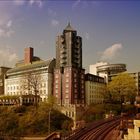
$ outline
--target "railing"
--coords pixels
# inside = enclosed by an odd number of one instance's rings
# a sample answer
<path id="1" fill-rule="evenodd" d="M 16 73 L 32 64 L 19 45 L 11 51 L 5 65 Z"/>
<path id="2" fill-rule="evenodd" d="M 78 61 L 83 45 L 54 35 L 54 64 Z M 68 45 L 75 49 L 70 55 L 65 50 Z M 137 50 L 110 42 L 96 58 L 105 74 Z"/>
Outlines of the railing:
<path id="1" fill-rule="evenodd" d="M 51 133 L 51 134 L 47 136 L 45 140 L 60 140 L 61 138 L 60 132 L 55 132 Z"/>

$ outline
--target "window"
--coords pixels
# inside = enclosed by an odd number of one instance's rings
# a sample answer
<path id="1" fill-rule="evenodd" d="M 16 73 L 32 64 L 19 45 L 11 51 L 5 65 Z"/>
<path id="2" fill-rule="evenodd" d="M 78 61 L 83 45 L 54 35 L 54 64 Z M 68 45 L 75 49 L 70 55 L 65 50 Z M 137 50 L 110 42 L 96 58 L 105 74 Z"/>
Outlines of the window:
<path id="1" fill-rule="evenodd" d="M 46 90 L 44 90 L 44 94 L 46 94 Z"/>
<path id="2" fill-rule="evenodd" d="M 56 73 L 55 78 L 58 78 L 58 74 L 57 75 Z"/>
<path id="3" fill-rule="evenodd" d="M 69 93 L 69 90 L 67 88 L 65 92 L 68 93 Z"/>
<path id="4" fill-rule="evenodd" d="M 69 98 L 68 93 L 65 97 L 65 98 Z"/>
<path id="5" fill-rule="evenodd" d="M 66 73 L 66 77 L 69 77 L 69 73 Z"/>
<path id="6" fill-rule="evenodd" d="M 74 117 L 74 112 L 72 112 L 72 117 Z"/>
<path id="7" fill-rule="evenodd" d="M 69 80 L 70 79 L 66 78 L 66 82 L 69 82 Z"/>
<path id="8" fill-rule="evenodd" d="M 74 77 L 77 77 L 77 75 L 78 74 L 74 73 Z"/>
<path id="9" fill-rule="evenodd" d="M 56 83 L 55 88 L 58 88 L 58 85 Z"/>
<path id="10" fill-rule="evenodd" d="M 77 93 L 77 89 L 75 89 L 74 92 Z"/>
<path id="11" fill-rule="evenodd" d="M 69 86 L 69 84 L 66 84 L 66 88 L 70 87 Z"/>
<path id="12" fill-rule="evenodd" d="M 58 94 L 58 90 L 56 88 L 55 93 Z"/>
<path id="13" fill-rule="evenodd" d="M 46 87 L 46 83 L 44 83 L 44 87 Z"/>
<path id="14" fill-rule="evenodd" d="M 139 133 L 140 131 L 140 126 L 139 128 Z"/>

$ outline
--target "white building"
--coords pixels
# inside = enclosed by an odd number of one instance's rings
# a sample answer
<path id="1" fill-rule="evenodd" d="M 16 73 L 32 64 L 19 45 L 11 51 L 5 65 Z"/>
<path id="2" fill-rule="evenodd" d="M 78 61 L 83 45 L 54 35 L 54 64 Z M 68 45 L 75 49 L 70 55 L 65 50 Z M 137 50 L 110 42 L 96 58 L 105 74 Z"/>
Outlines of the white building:
<path id="1" fill-rule="evenodd" d="M 34 90 L 23 89 L 24 80 L 26 80 L 25 75 L 25 74 L 29 74 L 33 73 L 34 75 L 38 75 L 42 78 L 41 79 L 37 85 L 38 93 L 39 96 L 41 97 L 42 101 L 46 100 L 48 96 L 52 94 L 53 76 L 53 71 L 55 64 L 55 59 L 51 59 L 46 61 L 44 61 L 37 57 L 33 56 L 33 48 L 25 48 L 25 59 L 17 63 L 15 67 L 7 71 L 5 81 L 5 95 L 25 95 L 34 94 L 33 91 Z"/>
<path id="2" fill-rule="evenodd" d="M 98 62 L 100 63 L 96 63 L 95 65 L 90 65 L 90 73 L 93 74 L 97 75 L 101 77 L 105 78 L 106 83 L 110 82 L 112 77 L 117 75 L 118 74 L 126 71 L 126 65 L 124 64 L 110 64 L 106 62 Z"/>
<path id="3" fill-rule="evenodd" d="M 97 62 L 97 63 L 89 66 L 89 73 L 95 75 L 97 75 L 97 67 L 100 66 L 106 65 L 110 63 L 107 62 Z"/>

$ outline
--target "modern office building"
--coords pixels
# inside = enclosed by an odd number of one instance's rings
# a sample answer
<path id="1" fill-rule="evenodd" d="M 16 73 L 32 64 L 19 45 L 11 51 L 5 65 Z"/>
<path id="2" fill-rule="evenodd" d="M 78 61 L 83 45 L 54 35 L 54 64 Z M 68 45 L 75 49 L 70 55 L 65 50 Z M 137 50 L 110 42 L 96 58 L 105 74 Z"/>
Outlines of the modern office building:
<path id="1" fill-rule="evenodd" d="M 87 105 L 94 104 L 98 104 L 103 103 L 104 99 L 103 95 L 105 94 L 106 90 L 106 84 L 104 78 L 102 77 L 96 76 L 98 75 L 93 75 L 88 73 L 88 74 L 85 75 L 85 87 L 86 101 Z"/>
<path id="2" fill-rule="evenodd" d="M 79 36 L 77 36 L 77 31 L 73 29 L 69 23 L 65 29 L 63 30 L 63 34 L 58 36 L 57 35 L 56 46 L 56 66 L 54 72 L 54 79 L 53 94 L 57 99 L 58 104 L 62 105 L 69 104 L 85 104 L 85 86 L 84 77 L 85 71 L 82 67 L 82 38 Z"/>
<path id="3" fill-rule="evenodd" d="M 120 73 L 124 72 L 128 69 L 126 69 L 126 65 L 124 64 L 113 64 L 105 63 L 107 64 L 103 63 L 100 63 L 100 65 L 95 65 L 97 64 L 93 65 L 96 66 L 96 72 L 95 72 L 97 75 L 102 77 L 105 78 L 105 79 L 107 83 L 111 81 L 111 78 L 119 74 Z M 92 73 L 92 69 L 91 68 L 89 73 Z"/>
<path id="4" fill-rule="evenodd" d="M 89 66 L 89 73 L 95 75 L 97 75 L 97 67 L 99 66 L 108 65 L 110 63 L 106 62 L 98 61 L 100 62 L 98 62 L 95 64 Z"/>
<path id="5" fill-rule="evenodd" d="M 23 88 L 26 81 L 27 82 L 28 82 L 27 76 L 29 76 L 29 78 L 32 74 L 34 77 L 34 78 L 29 80 L 35 81 L 34 82 L 34 86 L 36 86 L 36 93 L 41 97 L 42 101 L 46 100 L 48 96 L 48 95 L 52 94 L 53 87 L 52 89 L 53 83 L 53 72 L 55 64 L 55 59 L 51 59 L 46 61 L 42 60 L 38 57 L 34 56 L 33 52 L 33 48 L 28 47 L 30 48 L 25 48 L 25 53 L 24 60 L 19 61 L 14 68 L 11 69 L 7 71 L 5 79 L 5 95 L 19 95 L 19 96 L 23 95 L 27 95 L 31 94 L 33 95 L 35 94 L 35 90 L 30 84 L 32 83 L 28 83 L 30 85 L 27 89 Z"/>

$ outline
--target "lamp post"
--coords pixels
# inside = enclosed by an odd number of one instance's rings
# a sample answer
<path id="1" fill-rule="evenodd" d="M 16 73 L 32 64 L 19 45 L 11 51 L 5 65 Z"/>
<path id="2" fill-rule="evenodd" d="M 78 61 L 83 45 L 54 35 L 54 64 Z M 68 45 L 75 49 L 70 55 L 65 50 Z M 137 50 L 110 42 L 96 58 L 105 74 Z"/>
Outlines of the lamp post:
<path id="1" fill-rule="evenodd" d="M 51 124 L 50 126 L 51 121 L 50 123 L 51 119 L 51 107 L 49 110 L 48 123 L 48 131 L 49 135 L 50 133 Z"/>

